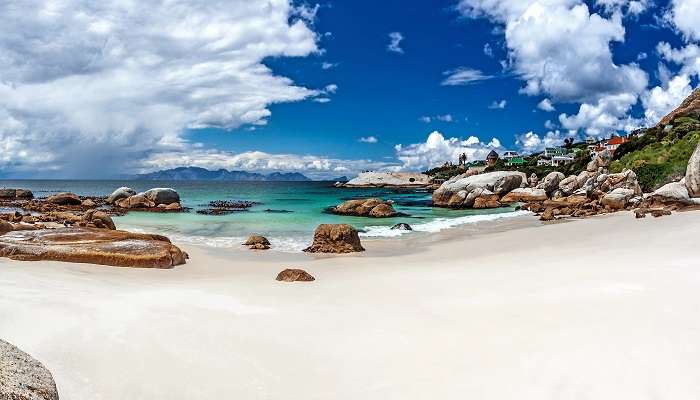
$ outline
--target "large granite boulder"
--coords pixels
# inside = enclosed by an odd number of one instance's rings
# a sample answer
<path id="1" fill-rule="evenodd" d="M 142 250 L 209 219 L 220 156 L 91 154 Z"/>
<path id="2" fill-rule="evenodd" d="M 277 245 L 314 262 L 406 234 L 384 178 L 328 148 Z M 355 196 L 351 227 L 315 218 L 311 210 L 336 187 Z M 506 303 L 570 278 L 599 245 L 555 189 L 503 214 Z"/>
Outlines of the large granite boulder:
<path id="1" fill-rule="evenodd" d="M 144 197 L 151 201 L 157 205 L 164 204 L 180 203 L 180 197 L 177 191 L 171 188 L 154 188 L 150 189 L 143 193 Z"/>
<path id="2" fill-rule="evenodd" d="M 345 224 L 323 224 L 318 226 L 315 232 L 312 245 L 304 249 L 305 252 L 316 253 L 348 253 L 365 251 L 361 244 L 358 232 L 352 226 Z"/>
<path id="3" fill-rule="evenodd" d="M 572 175 L 560 181 L 558 188 L 562 192 L 564 196 L 568 196 L 572 194 L 582 186 L 577 176 L 576 175 Z"/>
<path id="4" fill-rule="evenodd" d="M 360 174 L 355 178 L 338 186 L 349 187 L 424 187 L 430 185 L 431 179 L 428 175 L 417 173 L 389 172 L 365 172 Z"/>
<path id="5" fill-rule="evenodd" d="M 313 281 L 316 279 L 307 272 L 301 269 L 285 269 L 278 274 L 276 278 L 277 281 L 288 282 L 295 282 L 299 281 L 306 282 Z"/>
<path id="6" fill-rule="evenodd" d="M 104 229 L 116 230 L 116 227 L 111 217 L 105 212 L 92 209 L 87 211 L 82 217 L 80 221 L 78 222 L 80 226 L 93 228 Z"/>
<path id="7" fill-rule="evenodd" d="M 82 201 L 76 194 L 67 192 L 62 192 L 64 193 L 59 193 L 48 197 L 46 201 L 53 204 L 60 205 L 81 205 Z"/>
<path id="8" fill-rule="evenodd" d="M 519 202 L 529 202 L 544 201 L 548 198 L 546 193 L 543 189 L 531 188 L 516 188 L 509 193 L 500 200 L 500 202 L 505 204 Z"/>
<path id="9" fill-rule="evenodd" d="M 501 203 L 499 202 L 500 196 L 496 194 L 485 188 L 477 188 L 469 193 L 467 197 L 467 201 L 473 205 L 471 207 L 475 209 L 481 209 L 496 208 L 501 207 Z"/>
<path id="10" fill-rule="evenodd" d="M 4 200 L 9 199 L 14 199 L 16 196 L 16 189 L 6 188 L 0 188 L 0 199 Z"/>
<path id="11" fill-rule="evenodd" d="M 535 188 L 538 186 L 539 182 L 538 176 L 534 173 L 532 173 L 528 179 L 528 183 L 529 187 L 534 188 Z"/>
<path id="12" fill-rule="evenodd" d="M 487 203 L 491 200 L 491 195 L 504 196 L 513 190 L 520 187 L 522 183 L 526 181 L 526 177 L 524 173 L 516 171 L 498 171 L 465 177 L 461 176 L 454 177 L 442 184 L 433 194 L 432 198 L 434 206 L 458 208 L 472 208 L 477 198 L 487 196 L 486 201 L 480 201 L 480 204 Z"/>
<path id="13" fill-rule="evenodd" d="M 127 198 L 124 198 L 116 201 L 116 205 L 121 208 L 130 209 L 139 209 L 152 208 L 156 206 L 156 204 L 142 195 L 135 195 Z"/>
<path id="14" fill-rule="evenodd" d="M 542 189 L 548 194 L 553 192 L 558 189 L 561 181 L 565 179 L 565 175 L 562 173 L 557 171 L 553 171 L 548 174 L 544 179 L 536 188 Z"/>
<path id="15" fill-rule="evenodd" d="M 678 204 L 683 206 L 688 205 L 700 205 L 700 198 L 691 198 L 684 180 L 668 183 L 655 191 L 649 196 L 652 200 L 656 200 L 662 203 Z"/>
<path id="16" fill-rule="evenodd" d="M 635 195 L 640 195 L 642 192 L 641 186 L 639 185 L 637 175 L 631 170 L 625 168 L 622 172 L 613 174 L 602 175 L 604 179 L 600 185 L 600 189 L 604 192 L 609 192 L 619 188 L 621 188 L 633 190 Z"/>
<path id="17" fill-rule="evenodd" d="M 399 214 L 390 203 L 378 198 L 371 198 L 369 199 L 361 199 L 345 201 L 345 202 L 331 209 L 331 212 L 335 214 L 367 217 L 380 218 L 393 217 Z"/>
<path id="18" fill-rule="evenodd" d="M 117 201 L 123 199 L 128 198 L 137 194 L 136 191 L 131 188 L 127 187 L 121 187 L 116 189 L 112 194 L 107 197 L 106 202 L 109 204 L 113 204 Z"/>
<path id="19" fill-rule="evenodd" d="M 625 208 L 631 199 L 635 196 L 635 192 L 631 189 L 621 188 L 617 188 L 608 193 L 604 195 L 601 201 L 602 204 L 614 210 L 619 210 Z"/>
<path id="20" fill-rule="evenodd" d="M 699 143 L 690 158 L 688 162 L 685 178 L 685 184 L 688 190 L 689 197 L 695 198 L 700 197 L 700 143 Z"/>
<path id="21" fill-rule="evenodd" d="M 1 220 L 0 218 L 0 235 L 2 235 L 8 232 L 10 232 L 14 230 L 14 228 L 12 224 L 4 220 Z"/>
<path id="22" fill-rule="evenodd" d="M 22 261 L 38 261 L 43 260 L 107 265 L 125 267 L 152 268 L 171 268 L 185 263 L 187 255 L 163 236 L 151 234 L 139 234 L 116 230 L 85 228 L 61 228 L 27 231 L 14 231 L 0 236 L 0 256 Z"/>
<path id="23" fill-rule="evenodd" d="M 258 244 L 266 246 L 270 246 L 271 243 L 270 243 L 268 239 L 263 236 L 257 235 L 251 235 L 243 244 L 243 245 L 248 246 L 258 245 Z"/>
<path id="24" fill-rule="evenodd" d="M 27 189 L 16 189 L 16 193 L 15 197 L 18 199 L 32 199 L 34 196 L 32 191 Z"/>
<path id="25" fill-rule="evenodd" d="M 59 400 L 57 388 L 52 375 L 44 365 L 32 357 L 6 341 L 0 339 L 0 399 L 5 400 Z"/>

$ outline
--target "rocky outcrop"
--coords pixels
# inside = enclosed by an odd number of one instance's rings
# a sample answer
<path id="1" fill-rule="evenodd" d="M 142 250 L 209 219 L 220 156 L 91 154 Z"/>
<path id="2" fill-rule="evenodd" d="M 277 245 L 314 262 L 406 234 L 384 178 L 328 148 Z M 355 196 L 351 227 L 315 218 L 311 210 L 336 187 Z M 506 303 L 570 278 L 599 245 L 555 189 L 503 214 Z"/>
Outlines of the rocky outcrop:
<path id="1" fill-rule="evenodd" d="M 305 252 L 316 253 L 348 253 L 365 251 L 361 244 L 358 232 L 352 226 L 345 224 L 323 224 L 318 226 L 315 232 L 312 245 L 304 249 Z"/>
<path id="2" fill-rule="evenodd" d="M 565 175 L 560 172 L 555 171 L 548 174 L 544 179 L 536 188 L 542 189 L 549 194 L 553 192 L 558 189 L 561 181 L 565 179 Z"/>
<path id="3" fill-rule="evenodd" d="M 136 191 L 131 188 L 127 187 L 120 187 L 114 191 L 111 195 L 107 197 L 106 202 L 109 204 L 113 204 L 119 200 L 128 198 L 137 194 Z"/>
<path id="4" fill-rule="evenodd" d="M 500 198 L 515 189 L 520 187 L 522 183 L 526 180 L 525 173 L 514 171 L 499 171 L 464 177 L 460 176 L 455 177 L 442 184 L 433 194 L 432 198 L 434 206 L 457 208 L 472 208 L 475 203 L 480 206 L 488 205 L 495 206 L 500 206 L 492 200 L 496 197 Z"/>
<path id="5" fill-rule="evenodd" d="M 115 203 L 118 207 L 126 209 L 144 209 L 155 208 L 156 204 L 142 195 L 134 195 L 127 198 L 120 199 Z"/>
<path id="6" fill-rule="evenodd" d="M 413 229 L 409 224 L 405 223 L 398 223 L 391 227 L 392 230 L 397 230 L 412 231 Z"/>
<path id="7" fill-rule="evenodd" d="M 500 200 L 500 202 L 506 204 L 518 202 L 529 202 L 544 201 L 548 199 L 546 192 L 542 189 L 532 188 L 516 188 L 509 193 Z"/>
<path id="8" fill-rule="evenodd" d="M 0 191 L 0 200 L 31 199 L 34 197 L 32 191 L 25 189 L 3 188 Z"/>
<path id="9" fill-rule="evenodd" d="M 44 365 L 32 357 L 6 341 L 0 339 L 0 399 L 5 400 L 59 400 L 57 388 L 51 373 Z"/>
<path id="10" fill-rule="evenodd" d="M 685 185 L 688 191 L 689 196 L 693 198 L 700 198 L 700 143 L 699 143 L 690 158 L 687 166 L 685 178 Z M 700 93 L 700 88 L 694 92 L 696 94 Z"/>
<path id="11" fill-rule="evenodd" d="M 391 203 L 378 198 L 372 198 L 368 199 L 349 200 L 329 210 L 334 214 L 345 215 L 378 218 L 394 217 L 400 214 L 393 208 L 392 203 Z"/>
<path id="12" fill-rule="evenodd" d="M 150 234 L 139 234 L 116 230 L 85 228 L 59 228 L 28 231 L 14 231 L 0 236 L 0 256 L 22 261 L 37 261 L 44 260 L 95 264 L 126 267 L 151 268 L 171 268 L 185 263 L 187 255 L 163 236 Z"/>
<path id="13" fill-rule="evenodd" d="M 163 204 L 167 205 L 175 203 L 180 203 L 180 197 L 177 191 L 171 188 L 154 188 L 150 189 L 143 193 L 143 196 L 157 205 Z"/>
<path id="14" fill-rule="evenodd" d="M 397 188 L 425 187 L 430 186 L 430 178 L 428 175 L 417 173 L 387 172 L 367 172 L 359 174 L 356 178 L 337 186 L 344 187 L 399 187 Z"/>
<path id="15" fill-rule="evenodd" d="M 598 172 L 600 168 L 607 169 L 610 164 L 612 160 L 612 155 L 609 150 L 604 150 L 596 155 L 596 156 L 593 160 L 589 162 L 587 166 L 586 171 L 591 172 Z"/>
<path id="16" fill-rule="evenodd" d="M 278 274 L 276 278 L 277 281 L 288 282 L 298 282 L 296 281 L 307 282 L 313 281 L 316 279 L 307 272 L 301 269 L 285 269 Z"/>
<path id="17" fill-rule="evenodd" d="M 642 192 L 641 186 L 639 185 L 637 176 L 632 170 L 626 169 L 621 172 L 621 173 L 602 175 L 600 175 L 605 177 L 600 184 L 600 190 L 604 192 L 610 192 L 616 189 L 621 188 L 632 190 L 635 196 L 641 194 Z"/>
<path id="18" fill-rule="evenodd" d="M 78 223 L 79 226 L 84 227 L 92 228 L 105 229 L 116 230 L 116 227 L 111 217 L 106 213 L 102 211 L 90 210 L 83 215 Z"/>
<path id="19" fill-rule="evenodd" d="M 658 127 L 664 127 L 672 123 L 674 119 L 681 116 L 685 116 L 693 114 L 700 114 L 700 88 L 698 88 L 689 96 L 682 102 L 680 106 L 670 113 L 661 119 L 657 126 Z"/>
<path id="20" fill-rule="evenodd" d="M 10 232 L 14 230 L 14 228 L 12 224 L 4 220 L 0 220 L 0 235 L 2 235 L 8 232 Z"/>
<path id="21" fill-rule="evenodd" d="M 538 176 L 534 173 L 532 173 L 528 179 L 528 186 L 531 188 L 536 188 L 539 183 L 539 181 Z"/>
<path id="22" fill-rule="evenodd" d="M 64 193 L 59 193 L 51 196 L 46 199 L 47 202 L 58 205 L 81 205 L 82 201 L 76 194 L 68 192 L 62 192 Z"/>
<path id="23" fill-rule="evenodd" d="M 242 244 L 248 247 L 252 250 L 268 250 L 271 244 L 268 239 L 262 236 L 258 235 L 252 235 Z"/>

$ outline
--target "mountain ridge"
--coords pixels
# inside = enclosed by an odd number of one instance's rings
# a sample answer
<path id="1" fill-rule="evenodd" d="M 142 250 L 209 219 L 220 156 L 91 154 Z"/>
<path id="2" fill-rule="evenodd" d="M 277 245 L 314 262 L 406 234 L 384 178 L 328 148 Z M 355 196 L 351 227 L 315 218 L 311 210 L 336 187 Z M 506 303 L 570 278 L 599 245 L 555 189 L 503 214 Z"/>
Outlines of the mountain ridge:
<path id="1" fill-rule="evenodd" d="M 276 181 L 280 182 L 287 181 L 292 182 L 311 181 L 311 179 L 300 173 L 296 172 L 285 173 L 277 172 L 265 174 L 243 171 L 230 171 L 225 169 L 211 170 L 199 167 L 179 167 L 170 169 L 162 170 L 149 173 L 135 175 L 133 179 L 144 180 L 191 180 L 195 181 L 199 180 L 208 181 L 264 181 L 271 182 Z"/>

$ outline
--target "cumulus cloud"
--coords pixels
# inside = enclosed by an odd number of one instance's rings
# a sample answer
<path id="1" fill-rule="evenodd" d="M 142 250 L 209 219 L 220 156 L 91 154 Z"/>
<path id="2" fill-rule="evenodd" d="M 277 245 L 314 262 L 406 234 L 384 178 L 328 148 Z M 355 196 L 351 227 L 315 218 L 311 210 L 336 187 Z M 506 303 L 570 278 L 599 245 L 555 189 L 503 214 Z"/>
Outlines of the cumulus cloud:
<path id="1" fill-rule="evenodd" d="M 390 42 L 387 46 L 388 51 L 402 54 L 405 52 L 401 46 L 401 42 L 404 40 L 404 36 L 399 32 L 392 32 L 388 34 Z"/>
<path id="2" fill-rule="evenodd" d="M 445 122 L 453 122 L 454 120 L 453 116 L 450 114 L 445 114 L 443 115 L 437 115 L 435 118 L 440 121 Z"/>
<path id="3" fill-rule="evenodd" d="M 516 135 L 516 145 L 525 153 L 534 153 L 543 151 L 547 147 L 555 147 L 561 145 L 566 137 L 570 137 L 570 135 L 564 135 L 558 130 L 547 132 L 545 135 L 541 136 L 531 131 L 520 135 Z"/>
<path id="4" fill-rule="evenodd" d="M 505 109 L 506 105 L 507 105 L 507 101 L 503 99 L 504 100 L 496 101 L 495 101 L 490 105 L 489 106 L 490 109 Z"/>
<path id="5" fill-rule="evenodd" d="M 670 21 L 688 40 L 700 40 L 700 24 L 697 23 L 700 21 L 700 6 L 697 0 L 673 0 L 669 9 L 666 15 L 666 19 Z"/>
<path id="6" fill-rule="evenodd" d="M 261 61 L 269 57 L 304 56 L 317 52 L 317 36 L 309 27 L 308 20 L 313 19 L 309 11 L 291 7 L 287 0 L 208 0 L 174 3 L 167 1 L 131 2 L 112 0 L 96 2 L 84 0 L 32 0 L 21 3 L 0 2 L 0 105 L 1 126 L 13 126 L 1 132 L 3 147 L 17 156 L 10 163 L 1 161 L 0 167 L 12 167 L 19 170 L 57 170 L 68 176 L 90 172 L 104 176 L 124 168 L 136 168 L 138 161 L 156 153 L 181 149 L 187 145 L 181 133 L 188 128 L 216 127 L 230 129 L 246 124 L 263 125 L 271 114 L 268 106 L 273 103 L 298 101 L 319 95 L 319 91 L 297 86 L 290 79 L 276 75 Z M 22 152 L 46 155 L 21 157 Z"/>
<path id="7" fill-rule="evenodd" d="M 441 83 L 442 86 L 465 86 L 480 81 L 491 79 L 493 77 L 483 73 L 482 71 L 475 69 L 464 67 L 461 67 L 443 72 L 445 77 Z"/>
<path id="8" fill-rule="evenodd" d="M 481 142 L 479 138 L 472 136 L 464 140 L 452 137 L 447 139 L 438 131 L 431 132 L 425 142 L 406 145 L 395 145 L 396 156 L 402 163 L 401 169 L 412 170 L 426 170 L 433 167 L 441 165 L 448 161 L 457 162 L 460 154 L 465 153 L 470 161 L 484 159 L 491 150 L 502 150 L 501 142 L 494 138 L 490 142 L 486 143 Z"/>
<path id="9" fill-rule="evenodd" d="M 645 108 L 644 112 L 646 124 L 650 126 L 655 125 L 666 115 L 677 107 L 685 98 L 691 94 L 692 89 L 688 75 L 678 75 L 669 81 L 663 86 L 657 86 L 645 93 L 642 97 L 642 102 Z"/>
<path id="10" fill-rule="evenodd" d="M 362 137 L 358 140 L 363 143 L 374 144 L 378 142 L 378 139 L 374 136 L 369 136 L 365 137 Z"/>
<path id="11" fill-rule="evenodd" d="M 541 110 L 548 112 L 556 111 L 552 103 L 549 99 L 546 98 L 544 99 L 538 103 L 537 107 Z"/>
<path id="12" fill-rule="evenodd" d="M 324 62 L 321 64 L 321 68 L 324 70 L 328 70 L 334 68 L 339 64 L 336 63 Z"/>
<path id="13" fill-rule="evenodd" d="M 603 8 L 604 11 L 608 13 L 624 12 L 628 15 L 636 16 L 644 12 L 650 7 L 649 0 L 596 0 L 596 5 Z"/>
<path id="14" fill-rule="evenodd" d="M 493 55 L 493 50 L 489 43 L 485 43 L 487 44 L 484 44 L 483 51 L 486 56 L 493 58 L 494 54 Z"/>
<path id="15" fill-rule="evenodd" d="M 623 96 L 637 97 L 647 87 L 648 75 L 635 64 L 618 65 L 612 60 L 611 43 L 624 41 L 625 30 L 619 13 L 614 13 L 608 18 L 591 12 L 585 2 L 578 0 L 460 0 L 457 8 L 466 16 L 474 18 L 485 17 L 503 26 L 509 55 L 509 67 L 526 82 L 520 92 L 530 95 L 546 95 L 553 102 L 583 103 L 587 109 L 601 103 L 611 103 Z M 616 115 L 618 121 L 608 126 L 619 125 L 624 115 Z M 581 116 L 578 121 L 591 120 Z"/>
<path id="16" fill-rule="evenodd" d="M 607 136 L 612 132 L 621 130 L 630 131 L 639 127 L 642 122 L 631 117 L 627 116 L 632 106 L 637 103 L 637 95 L 623 94 L 607 96 L 600 99 L 594 104 L 585 103 L 580 106 L 578 114 L 569 116 L 565 114 L 559 115 L 559 121 L 564 128 L 575 131 L 582 130 L 589 136 L 598 136 L 603 135 Z"/>
<path id="17" fill-rule="evenodd" d="M 421 116 L 418 120 L 424 123 L 430 123 L 432 120 L 433 119 L 429 116 Z"/>

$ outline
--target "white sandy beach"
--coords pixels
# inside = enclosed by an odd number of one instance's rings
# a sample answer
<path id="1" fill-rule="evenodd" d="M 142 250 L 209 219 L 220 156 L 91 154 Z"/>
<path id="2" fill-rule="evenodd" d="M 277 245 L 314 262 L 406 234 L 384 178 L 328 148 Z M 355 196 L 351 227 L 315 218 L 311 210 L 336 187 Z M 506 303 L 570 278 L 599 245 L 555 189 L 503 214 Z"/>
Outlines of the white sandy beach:
<path id="1" fill-rule="evenodd" d="M 47 262 L 28 263 L 0 260 L 0 336 L 41 360 L 53 372 L 62 399 L 402 399 L 697 399 L 700 395 L 700 258 L 698 254 L 699 211 L 637 221 L 628 213 L 544 226 L 529 216 L 524 228 L 482 235 L 466 235 L 458 230 L 431 236 L 430 245 L 416 250 L 410 240 L 367 242 L 368 251 L 360 255 L 326 257 L 185 247 L 192 257 L 188 264 L 171 270 L 145 270 Z M 303 267 L 318 279 L 314 282 L 289 284 L 273 280 L 284 267 Z"/>

